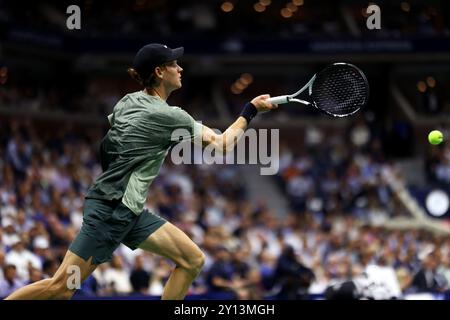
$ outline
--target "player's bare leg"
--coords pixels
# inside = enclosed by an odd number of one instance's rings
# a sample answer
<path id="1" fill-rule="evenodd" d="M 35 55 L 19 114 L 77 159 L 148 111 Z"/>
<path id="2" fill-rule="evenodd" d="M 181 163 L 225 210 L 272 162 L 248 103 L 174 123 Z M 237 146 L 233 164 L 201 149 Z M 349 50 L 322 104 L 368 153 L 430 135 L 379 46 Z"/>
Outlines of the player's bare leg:
<path id="1" fill-rule="evenodd" d="M 42 280 L 19 289 L 7 297 L 5 300 L 34 300 L 57 299 L 70 299 L 74 294 L 76 289 L 69 289 L 68 280 L 71 275 L 75 274 L 71 267 L 72 266 L 78 266 L 80 271 L 80 284 L 96 269 L 97 265 L 91 264 L 92 256 L 87 262 L 72 252 L 68 250 L 62 263 L 52 278 Z"/>
<path id="2" fill-rule="evenodd" d="M 179 300 L 184 298 L 187 293 L 190 286 L 194 280 L 198 275 L 203 267 L 205 258 L 203 253 L 197 245 L 181 230 L 169 222 L 166 223 L 145 240 L 139 247 L 144 250 L 163 256 L 172 260 L 176 265 L 164 288 L 162 296 L 162 300 Z"/>

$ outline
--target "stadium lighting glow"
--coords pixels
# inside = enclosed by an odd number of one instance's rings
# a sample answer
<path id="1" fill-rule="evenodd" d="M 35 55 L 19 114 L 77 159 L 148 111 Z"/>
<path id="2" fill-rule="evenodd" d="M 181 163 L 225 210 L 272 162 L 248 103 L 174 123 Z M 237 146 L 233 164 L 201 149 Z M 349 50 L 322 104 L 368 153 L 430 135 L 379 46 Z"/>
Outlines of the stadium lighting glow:
<path id="1" fill-rule="evenodd" d="M 230 89 L 232 93 L 237 95 L 242 93 L 242 90 L 240 90 L 234 85 L 236 84 L 233 84 Z"/>
<path id="2" fill-rule="evenodd" d="M 240 80 L 239 78 L 235 83 L 234 85 L 238 90 L 242 91 L 248 86 L 244 84 L 240 81 Z"/>
<path id="3" fill-rule="evenodd" d="M 253 82 L 253 76 L 249 73 L 245 73 L 241 75 L 240 81 L 246 85 L 248 85 Z"/>
<path id="4" fill-rule="evenodd" d="M 362 8 L 361 11 L 361 15 L 365 18 L 366 18 L 370 15 L 366 12 L 366 8 Z"/>
<path id="5" fill-rule="evenodd" d="M 223 3 L 222 2 L 221 9 L 222 11 L 226 12 L 230 12 L 234 9 L 234 5 L 231 2 L 227 1 Z"/>
<path id="6" fill-rule="evenodd" d="M 283 8 L 280 13 L 281 13 L 281 16 L 285 18 L 289 18 L 292 17 L 293 14 L 292 13 L 288 8 Z"/>
<path id="7" fill-rule="evenodd" d="M 8 68 L 6 67 L 1 67 L 0 70 L 0 84 L 2 84 L 2 85 L 6 83 L 8 78 Z"/>
<path id="8" fill-rule="evenodd" d="M 292 3 L 288 3 L 286 6 L 288 10 L 292 12 L 293 13 L 297 11 L 298 9 L 299 8 Z"/>
<path id="9" fill-rule="evenodd" d="M 402 2 L 401 5 L 401 9 L 406 12 L 409 12 L 410 10 L 410 4 L 407 2 Z"/>
<path id="10" fill-rule="evenodd" d="M 259 2 L 255 4 L 254 5 L 254 10 L 257 12 L 262 12 L 266 10 L 266 7 Z"/>
<path id="11" fill-rule="evenodd" d="M 264 6 L 269 6 L 271 4 L 271 0 L 260 0 L 259 3 Z"/>
<path id="12" fill-rule="evenodd" d="M 424 93 L 426 90 L 427 86 L 424 81 L 419 81 L 417 84 L 417 88 L 419 92 Z"/>
<path id="13" fill-rule="evenodd" d="M 427 85 L 431 88 L 434 88 L 436 84 L 436 81 L 434 77 L 430 76 L 428 76 L 426 80 Z"/>
<path id="14" fill-rule="evenodd" d="M 302 6 L 304 3 L 304 1 L 302 0 L 293 0 L 292 3 L 296 6 Z"/>
<path id="15" fill-rule="evenodd" d="M 361 9 L 361 13 L 364 18 L 367 18 L 371 15 L 367 12 L 367 8 L 372 5 L 376 5 L 376 3 L 372 2 L 368 2 L 370 3 L 366 6 L 365 6 Z"/>

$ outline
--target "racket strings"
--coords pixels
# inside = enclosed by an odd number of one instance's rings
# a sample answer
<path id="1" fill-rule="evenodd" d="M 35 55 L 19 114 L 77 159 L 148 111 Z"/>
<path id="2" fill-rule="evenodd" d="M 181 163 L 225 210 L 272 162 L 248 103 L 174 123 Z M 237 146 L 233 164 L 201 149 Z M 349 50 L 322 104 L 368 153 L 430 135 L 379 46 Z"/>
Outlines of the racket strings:
<path id="1" fill-rule="evenodd" d="M 366 104 L 368 95 L 368 85 L 366 79 L 358 69 L 350 65 L 337 65 L 335 64 L 325 69 L 318 74 L 313 84 L 312 93 L 313 100 L 318 108 L 330 114 L 337 116 L 345 116 L 354 113 Z"/>

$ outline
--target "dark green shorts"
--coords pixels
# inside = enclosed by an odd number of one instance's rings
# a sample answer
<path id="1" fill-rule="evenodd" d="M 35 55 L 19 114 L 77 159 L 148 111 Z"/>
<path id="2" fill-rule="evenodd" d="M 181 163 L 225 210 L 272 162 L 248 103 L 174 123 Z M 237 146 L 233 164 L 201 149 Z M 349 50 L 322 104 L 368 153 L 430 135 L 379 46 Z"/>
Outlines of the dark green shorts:
<path id="1" fill-rule="evenodd" d="M 69 250 L 86 260 L 93 256 L 92 264 L 98 264 L 110 261 L 113 253 L 118 246 L 122 243 L 134 250 L 154 232 L 167 221 L 145 209 L 139 216 L 135 214 L 120 201 L 109 201 L 89 198 L 84 201 L 83 222 L 80 232 L 70 246 Z"/>

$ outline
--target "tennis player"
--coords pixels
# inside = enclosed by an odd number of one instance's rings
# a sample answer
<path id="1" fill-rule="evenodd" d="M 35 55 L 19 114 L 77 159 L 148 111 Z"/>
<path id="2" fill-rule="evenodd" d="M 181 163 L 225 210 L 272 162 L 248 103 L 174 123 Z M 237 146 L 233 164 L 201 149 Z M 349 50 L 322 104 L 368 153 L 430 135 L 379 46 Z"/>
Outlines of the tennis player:
<path id="1" fill-rule="evenodd" d="M 67 282 L 73 283 L 74 270 L 79 269 L 80 282 L 84 281 L 96 268 L 99 264 L 110 261 L 116 248 L 122 243 L 134 250 L 138 248 L 163 256 L 173 261 L 176 265 L 164 288 L 162 299 L 183 299 L 193 281 L 201 271 L 205 258 L 198 246 L 181 230 L 161 217 L 144 209 L 149 186 L 157 175 L 170 147 L 179 142 L 173 135 L 174 130 L 179 129 L 189 133 L 185 138 L 193 140 L 200 134 L 202 146 L 211 145 L 220 151 L 234 145 L 253 117 L 260 111 L 266 111 L 277 107 L 266 101 L 270 95 L 259 95 L 244 106 L 240 116 L 223 134 L 217 134 L 211 129 L 197 122 L 186 112 L 180 108 L 169 106 L 166 101 L 170 94 L 175 90 L 181 88 L 181 75 L 183 70 L 176 62 L 183 54 L 184 48 L 171 49 L 165 45 L 152 43 L 145 46 L 139 50 L 134 59 L 133 68 L 128 69 L 129 75 L 143 86 L 143 90 L 125 95 L 115 106 L 112 114 L 108 117 L 111 127 L 103 139 L 101 145 L 101 163 L 103 172 L 89 189 L 84 203 L 83 222 L 80 232 L 70 246 L 59 268 L 52 278 L 42 280 L 19 289 L 6 298 L 9 299 L 70 299 L 76 291 Z"/>

